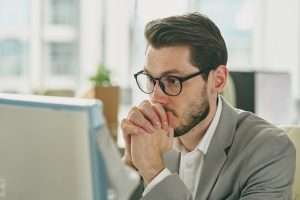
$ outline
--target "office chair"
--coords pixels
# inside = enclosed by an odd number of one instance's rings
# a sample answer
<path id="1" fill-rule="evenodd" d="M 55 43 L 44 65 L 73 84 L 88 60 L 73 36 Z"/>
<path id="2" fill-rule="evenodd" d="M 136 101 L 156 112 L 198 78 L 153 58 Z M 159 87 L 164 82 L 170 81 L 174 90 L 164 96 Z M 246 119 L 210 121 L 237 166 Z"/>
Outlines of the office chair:
<path id="1" fill-rule="evenodd" d="M 296 126 L 285 126 L 280 128 L 283 128 L 287 133 L 287 134 L 291 140 L 294 144 L 296 149 L 296 170 L 294 182 L 293 191 L 293 200 L 297 200 L 300 199 L 300 159 L 299 154 L 300 156 L 300 128 L 299 124 L 298 126 L 294 125 Z"/>

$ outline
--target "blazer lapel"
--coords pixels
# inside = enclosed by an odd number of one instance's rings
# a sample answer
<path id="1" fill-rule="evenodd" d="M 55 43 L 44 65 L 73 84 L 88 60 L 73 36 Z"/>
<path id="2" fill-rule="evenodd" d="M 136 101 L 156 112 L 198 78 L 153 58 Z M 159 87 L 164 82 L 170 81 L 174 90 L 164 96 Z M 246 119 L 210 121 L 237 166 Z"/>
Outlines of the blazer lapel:
<path id="1" fill-rule="evenodd" d="M 227 158 L 226 150 L 232 143 L 234 134 L 234 130 L 236 125 L 238 116 L 236 111 L 232 107 L 227 104 L 222 97 L 222 111 L 219 122 L 218 126 L 208 149 L 208 151 L 204 158 L 204 162 L 203 164 L 199 182 L 198 185 L 196 195 L 196 199 L 202 199 L 200 200 L 208 199 L 211 192 L 215 184 Z"/>
<path id="2" fill-rule="evenodd" d="M 173 173 L 177 173 L 178 175 L 179 171 L 180 155 L 180 153 L 175 150 L 172 150 L 164 154 L 164 159 L 166 167 L 167 168 Z"/>

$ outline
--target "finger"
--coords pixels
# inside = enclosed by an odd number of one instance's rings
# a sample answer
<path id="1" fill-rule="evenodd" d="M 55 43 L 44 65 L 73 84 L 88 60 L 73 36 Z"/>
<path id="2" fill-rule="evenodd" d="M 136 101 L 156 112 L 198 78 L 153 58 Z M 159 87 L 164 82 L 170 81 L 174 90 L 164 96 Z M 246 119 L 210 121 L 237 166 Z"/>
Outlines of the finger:
<path id="1" fill-rule="evenodd" d="M 162 105 L 157 103 L 153 104 L 152 105 L 152 106 L 157 114 L 160 118 L 162 126 L 163 129 L 167 131 L 168 131 L 168 123 L 167 114 L 164 109 Z"/>
<path id="2" fill-rule="evenodd" d="M 127 157 L 131 157 L 131 149 L 132 137 L 133 135 L 137 135 L 146 134 L 143 129 L 140 128 L 132 124 L 129 120 L 125 119 L 124 118 L 121 122 L 121 127 L 123 135 L 123 138 L 125 142 L 125 154 L 127 151 Z"/>
<path id="3" fill-rule="evenodd" d="M 170 127 L 175 128 L 176 124 L 175 126 L 175 121 L 176 119 L 173 113 L 168 111 L 167 113 L 168 123 Z"/>
<path id="4" fill-rule="evenodd" d="M 130 142 L 131 142 L 130 138 L 130 134 L 127 134 L 125 131 L 126 123 L 126 119 L 123 119 L 121 122 L 122 135 L 124 140 L 125 140 L 126 149 L 128 149 L 129 146 L 130 148 Z"/>
<path id="5" fill-rule="evenodd" d="M 164 135 L 161 141 L 161 149 L 162 153 L 166 153 L 167 151 L 171 150 L 173 146 L 174 136 L 174 129 L 172 128 L 168 128 L 167 134 Z"/>
<path id="6" fill-rule="evenodd" d="M 169 128 L 168 135 L 168 150 L 171 150 L 173 146 L 174 136 L 174 128 Z"/>
<path id="7" fill-rule="evenodd" d="M 168 133 L 168 137 L 172 139 L 174 138 L 174 128 L 169 128 L 168 131 L 169 129 Z"/>
<path id="8" fill-rule="evenodd" d="M 149 101 L 143 101 L 138 107 L 139 109 L 143 114 L 152 124 L 155 128 L 161 128 L 160 118 L 159 117 Z"/>
<path id="9" fill-rule="evenodd" d="M 124 158 L 125 156 L 126 160 L 130 160 L 129 159 L 131 156 L 131 136 L 124 133 L 126 132 L 122 131 L 123 138 L 125 142 L 125 147 Z M 123 119 L 121 122 L 121 128 L 123 131 L 123 127 L 125 122 Z"/>
<path id="10" fill-rule="evenodd" d="M 154 128 L 149 120 L 145 118 L 145 117 L 141 111 L 137 107 L 133 107 L 129 113 L 127 119 L 135 125 L 139 127 L 144 129 L 146 131 L 150 133 L 152 133 L 154 130 Z"/>
<path id="11" fill-rule="evenodd" d="M 123 134 L 125 137 L 125 138 L 130 135 L 147 134 L 148 134 L 144 129 L 137 126 L 132 123 L 128 120 L 127 119 L 123 119 L 121 123 L 121 126 Z"/>

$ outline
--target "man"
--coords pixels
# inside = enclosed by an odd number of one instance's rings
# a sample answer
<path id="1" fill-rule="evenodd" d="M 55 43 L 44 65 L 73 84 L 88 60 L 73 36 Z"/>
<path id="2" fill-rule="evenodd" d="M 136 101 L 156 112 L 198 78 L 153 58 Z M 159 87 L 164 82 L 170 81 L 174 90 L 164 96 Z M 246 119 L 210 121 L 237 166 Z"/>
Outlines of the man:
<path id="1" fill-rule="evenodd" d="M 223 90 L 228 74 L 226 45 L 218 28 L 209 18 L 197 13 L 176 16 L 155 20 L 147 24 L 145 34 L 148 43 L 146 53 L 146 60 L 143 70 L 135 74 L 136 81 L 142 92 L 149 94 L 149 98 L 130 110 L 126 119 L 122 121 L 121 125 L 126 144 L 124 162 L 136 169 L 142 177 L 145 188 L 142 192 L 141 198 L 147 200 L 165 200 L 210 199 L 214 200 L 235 199 L 251 200 L 290 199 L 295 167 L 295 149 L 283 131 L 251 113 L 233 108 L 219 95 Z"/>

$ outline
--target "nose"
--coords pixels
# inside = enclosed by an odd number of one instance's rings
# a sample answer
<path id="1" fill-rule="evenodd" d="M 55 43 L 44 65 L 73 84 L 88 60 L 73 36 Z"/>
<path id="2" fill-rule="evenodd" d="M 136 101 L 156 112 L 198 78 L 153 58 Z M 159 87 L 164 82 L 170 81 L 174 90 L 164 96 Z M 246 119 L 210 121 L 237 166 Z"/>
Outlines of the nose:
<path id="1" fill-rule="evenodd" d="M 158 81 L 156 81 L 156 85 L 155 83 L 153 91 L 150 95 L 150 100 L 155 103 L 159 103 L 163 105 L 166 104 L 169 96 L 164 93 L 161 88 Z"/>

